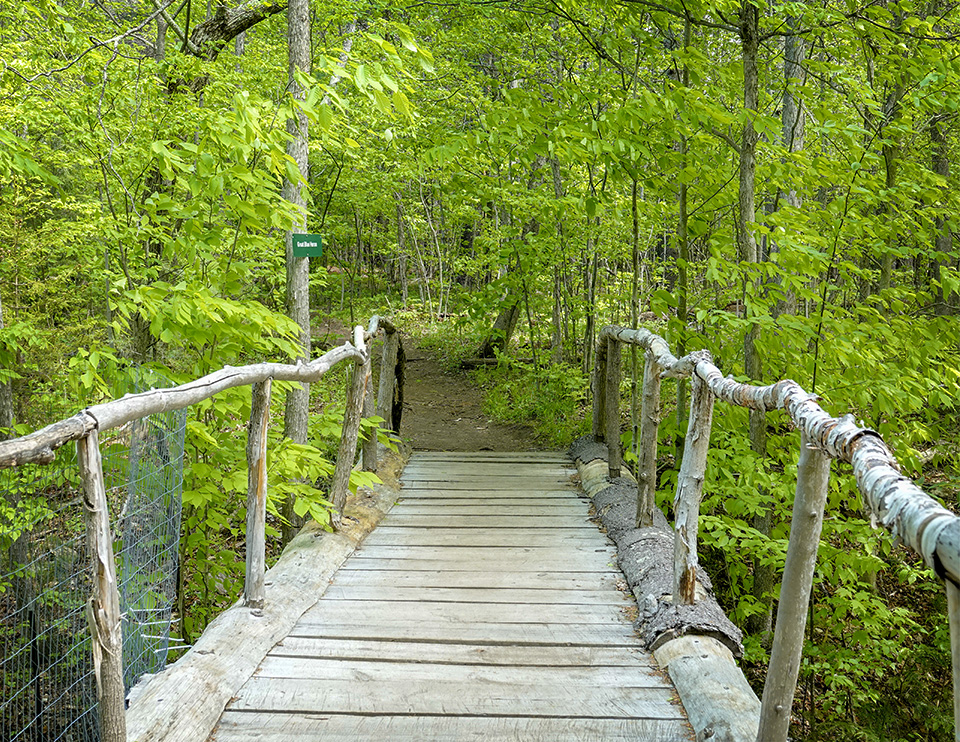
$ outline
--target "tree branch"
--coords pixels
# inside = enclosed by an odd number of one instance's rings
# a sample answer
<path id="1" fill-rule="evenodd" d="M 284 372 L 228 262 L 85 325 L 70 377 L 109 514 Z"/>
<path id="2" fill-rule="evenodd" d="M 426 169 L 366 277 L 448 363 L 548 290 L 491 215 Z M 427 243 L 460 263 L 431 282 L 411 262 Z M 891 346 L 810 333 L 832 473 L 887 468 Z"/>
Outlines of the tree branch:
<path id="1" fill-rule="evenodd" d="M 237 36 L 266 18 L 284 11 L 287 6 L 286 0 L 248 0 L 236 8 L 228 9 L 221 6 L 213 16 L 196 26 L 190 34 L 189 42 L 197 50 L 192 54 L 209 61 L 215 60 L 223 47 Z"/>

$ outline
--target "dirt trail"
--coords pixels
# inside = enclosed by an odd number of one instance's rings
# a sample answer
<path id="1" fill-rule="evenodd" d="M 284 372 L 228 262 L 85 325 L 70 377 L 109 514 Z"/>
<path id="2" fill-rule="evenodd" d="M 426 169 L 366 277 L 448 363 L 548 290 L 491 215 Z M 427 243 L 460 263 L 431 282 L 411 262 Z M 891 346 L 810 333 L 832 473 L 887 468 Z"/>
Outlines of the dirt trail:
<path id="1" fill-rule="evenodd" d="M 531 429 L 518 425 L 503 425 L 492 421 L 482 410 L 482 393 L 463 372 L 445 372 L 429 351 L 416 347 L 414 338 L 404 337 L 406 356 L 406 378 L 401 436 L 417 450 L 462 451 L 507 451 L 544 450 L 536 440 Z"/>
<path id="2" fill-rule="evenodd" d="M 406 366 L 401 436 L 416 450 L 449 451 L 515 451 L 544 450 L 544 446 L 537 442 L 531 429 L 521 425 L 502 425 L 491 420 L 482 410 L 482 394 L 465 373 L 445 371 L 430 351 L 418 347 L 416 338 L 404 333 L 403 340 L 406 356 Z M 312 321 L 315 348 L 338 346 L 349 334 L 349 329 L 341 320 L 317 314 Z M 373 348 L 375 365 L 379 362 L 380 344 L 377 340 Z"/>

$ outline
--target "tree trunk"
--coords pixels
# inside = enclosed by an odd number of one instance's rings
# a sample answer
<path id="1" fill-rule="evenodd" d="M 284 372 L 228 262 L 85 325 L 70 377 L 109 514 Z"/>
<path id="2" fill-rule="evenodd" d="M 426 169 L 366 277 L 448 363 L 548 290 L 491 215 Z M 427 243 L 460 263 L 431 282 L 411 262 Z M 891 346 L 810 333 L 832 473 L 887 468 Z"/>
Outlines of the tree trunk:
<path id="1" fill-rule="evenodd" d="M 494 358 L 499 353 L 504 353 L 509 344 L 520 314 L 520 301 L 511 301 L 501 309 L 488 336 L 484 341 L 478 353 L 479 358 Z"/>
<path id="2" fill-rule="evenodd" d="M 934 269 L 937 282 L 934 311 L 937 315 L 944 316 L 953 312 L 950 305 L 951 297 L 945 293 L 942 284 L 942 274 L 943 268 L 948 267 L 950 259 L 949 253 L 952 245 L 952 234 L 942 214 L 936 217 L 936 232 L 935 243 L 936 261 Z M 942 127 L 944 123 L 943 119 L 938 117 L 933 119 L 930 126 L 930 136 L 932 144 L 932 171 L 944 179 L 943 191 L 947 191 L 950 174 L 950 164 L 947 140 Z"/>
<path id="3" fill-rule="evenodd" d="M 292 231 L 286 234 L 286 312 L 300 327 L 300 359 L 307 361 L 311 356 L 311 341 L 309 303 L 309 258 L 293 256 Z M 302 101 L 306 93 L 296 80 L 295 70 L 310 71 L 310 45 L 309 0 L 292 0 L 288 5 L 287 24 L 289 88 L 294 98 Z M 295 384 L 287 393 L 285 402 L 284 435 L 298 445 L 307 442 L 309 407 L 309 384 Z M 294 161 L 305 180 L 309 177 L 308 154 L 308 122 L 305 115 L 297 113 L 287 123 L 287 130 L 291 137 L 286 152 Z M 302 216 L 292 228 L 306 233 L 306 209 L 300 183 L 284 180 L 283 197 L 296 206 Z M 304 520 L 295 514 L 292 498 L 284 504 L 283 513 L 287 522 L 283 527 L 283 543 L 289 543 Z"/>
<path id="4" fill-rule="evenodd" d="M 740 28 L 744 73 L 744 107 L 747 117 L 741 141 L 737 238 L 740 261 L 744 263 L 756 263 L 759 259 L 757 244 L 752 225 L 755 221 L 755 177 L 758 134 L 752 121 L 759 105 L 759 84 L 758 61 L 759 37 L 758 32 L 759 8 L 751 2 L 742 7 Z M 772 624 L 772 600 L 769 594 L 773 587 L 773 569 L 758 563 L 754 565 L 754 597 L 766 608 L 761 614 L 751 617 L 748 628 L 753 633 L 769 632 Z M 758 332 L 756 326 L 751 326 L 744 338 L 745 373 L 751 381 L 760 381 L 762 376 L 761 360 L 756 345 Z M 749 413 L 749 435 L 752 449 L 760 457 L 766 457 L 766 428 L 764 411 L 751 409 Z M 771 530 L 771 514 L 768 507 L 754 517 L 753 526 L 765 535 L 769 535 Z M 748 294 L 744 299 L 745 308 L 749 300 Z"/>
<path id="5" fill-rule="evenodd" d="M 0 378 L 0 441 L 10 439 L 15 437 L 13 432 L 14 418 L 14 405 L 12 385 L 12 380 Z M 0 301 L 0 331 L 4 328 L 3 310 L 2 301 Z"/>

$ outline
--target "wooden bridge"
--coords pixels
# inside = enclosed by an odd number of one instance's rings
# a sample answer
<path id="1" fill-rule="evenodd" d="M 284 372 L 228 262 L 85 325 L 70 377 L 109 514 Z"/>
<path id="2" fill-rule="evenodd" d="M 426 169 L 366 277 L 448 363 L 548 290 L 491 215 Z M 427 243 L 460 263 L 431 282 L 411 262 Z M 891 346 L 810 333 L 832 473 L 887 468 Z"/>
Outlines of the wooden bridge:
<path id="1" fill-rule="evenodd" d="M 215 741 L 332 739 L 455 740 L 683 740 L 691 734 L 674 692 L 632 630 L 633 602 L 615 565 L 616 551 L 589 519 L 588 505 L 571 480 L 576 473 L 566 456 L 551 454 L 415 454 L 404 470 L 402 499 L 338 572 L 322 597 L 274 648 L 228 706 L 213 737 Z"/>
<path id="2" fill-rule="evenodd" d="M 225 369 L 175 389 L 155 390 L 96 406 L 21 439 L 0 443 L 0 467 L 49 461 L 58 446 L 77 440 L 95 585 L 89 608 L 104 742 L 196 740 L 252 740 L 364 738 L 407 739 L 705 739 L 779 742 L 787 739 L 820 527 L 824 513 L 830 457 L 850 462 L 865 502 L 881 523 L 920 554 L 946 586 L 951 631 L 955 712 L 960 719 L 960 520 L 903 477 L 879 436 L 846 418 L 832 418 L 791 380 L 758 388 L 725 379 L 703 351 L 677 360 L 661 338 L 647 331 L 608 327 L 602 332 L 594 381 L 594 434 L 575 450 L 576 472 L 565 455 L 416 454 L 404 471 L 401 490 L 388 486 L 347 499 L 347 481 L 356 456 L 360 416 L 375 412 L 394 423 L 398 334 L 391 324 L 375 319 L 366 332 L 358 326 L 352 341 L 305 365 L 264 364 Z M 182 408 L 242 384 L 254 388 L 247 450 L 249 469 L 246 584 L 243 599 L 214 622 L 189 653 L 132 696 L 126 710 L 116 575 L 97 433 L 156 412 Z M 761 706 L 734 663 L 740 635 L 717 607 L 697 562 L 697 524 L 714 401 L 763 410 L 783 409 L 803 434 L 794 512 L 771 659 Z M 294 540 L 274 568 L 265 573 L 266 428 L 272 379 L 312 382 L 341 360 L 354 363 L 333 488 L 335 534 L 309 527 Z M 693 396 L 671 527 L 653 504 L 660 381 L 665 375 L 692 379 Z M 620 352 L 628 343 L 646 352 L 640 461 L 635 481 L 620 462 Z M 378 401 L 374 407 L 367 341 L 378 333 L 386 334 Z M 363 465 L 375 468 L 378 450 L 370 441 L 363 448 Z M 576 480 L 594 500 L 594 513 L 609 535 L 601 535 Z"/>

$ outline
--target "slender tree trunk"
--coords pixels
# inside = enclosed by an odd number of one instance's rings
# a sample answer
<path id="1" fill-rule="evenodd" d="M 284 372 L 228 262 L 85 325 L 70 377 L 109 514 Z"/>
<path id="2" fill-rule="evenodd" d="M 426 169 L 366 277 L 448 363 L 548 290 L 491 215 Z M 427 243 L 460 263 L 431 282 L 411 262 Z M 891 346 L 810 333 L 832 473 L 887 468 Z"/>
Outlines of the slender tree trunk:
<path id="1" fill-rule="evenodd" d="M 758 135 L 752 120 L 758 110 L 759 92 L 758 54 L 759 46 L 759 8 L 750 1 L 742 6 L 740 30 L 744 72 L 744 107 L 747 117 L 741 141 L 737 238 L 740 261 L 747 264 L 759 262 L 758 248 L 752 224 L 756 221 L 755 198 L 755 176 Z M 755 633 L 769 632 L 772 624 L 772 600 L 770 595 L 773 585 L 773 571 L 768 567 L 755 562 L 754 569 L 754 597 L 764 605 L 765 609 L 761 614 L 752 617 L 748 628 Z M 745 373 L 750 380 L 759 382 L 762 377 L 761 359 L 756 344 L 758 332 L 756 326 L 751 326 L 744 338 Z M 766 457 L 766 425 L 765 412 L 751 409 L 749 413 L 749 435 L 752 449 L 760 457 Z M 753 525 L 765 536 L 771 533 L 771 511 L 767 508 L 755 516 Z M 751 314 L 749 310 L 749 291 L 744 300 L 747 317 Z"/>
<path id="2" fill-rule="evenodd" d="M 286 306 L 288 315 L 300 326 L 300 359 L 307 360 L 311 357 L 311 340 L 309 302 L 309 258 L 293 257 L 292 232 L 288 232 L 286 238 Z M 290 0 L 287 12 L 287 29 L 289 88 L 294 98 L 302 101 L 306 93 L 296 80 L 295 70 L 310 71 L 310 41 L 309 0 Z M 295 384 L 287 393 L 285 402 L 284 435 L 298 445 L 307 442 L 309 407 L 309 384 Z M 305 115 L 297 113 L 286 124 L 291 138 L 287 146 L 287 153 L 296 163 L 305 180 L 309 178 L 308 149 L 308 122 Z M 301 184 L 284 180 L 283 197 L 297 207 L 302 216 L 292 228 L 301 232 L 307 232 L 305 199 L 301 190 Z M 283 542 L 290 542 L 304 520 L 294 513 L 292 498 L 284 504 L 283 513 L 287 522 L 283 528 Z"/>
<path id="3" fill-rule="evenodd" d="M 688 266 L 690 257 L 689 250 L 688 217 L 688 185 L 685 178 L 679 183 L 678 204 L 677 243 L 678 252 L 676 293 L 677 297 L 677 313 L 679 329 L 676 345 L 678 357 L 683 357 L 686 353 L 686 332 L 688 317 Z M 687 381 L 680 378 L 677 382 L 676 427 L 676 436 L 674 442 L 674 455 L 675 467 L 679 470 L 684 455 L 687 414 Z M 680 141 L 681 163 L 685 171 L 687 165 L 689 150 L 688 138 L 684 134 Z M 684 27 L 684 50 L 688 49 L 691 43 L 692 35 L 691 22 L 687 20 Z M 681 74 L 681 84 L 685 87 L 689 87 L 689 66 L 684 64 Z"/>
<path id="4" fill-rule="evenodd" d="M 944 316 L 952 313 L 950 302 L 952 297 L 945 294 L 942 284 L 942 274 L 943 268 L 949 266 L 949 254 L 952 244 L 952 234 L 944 216 L 940 215 L 936 217 L 936 235 L 935 240 L 936 262 L 934 267 L 935 277 L 939 283 L 936 289 L 936 293 L 934 310 L 937 315 Z M 945 122 L 940 118 L 934 118 L 930 126 L 930 136 L 932 144 L 932 171 L 942 177 L 945 183 L 942 190 L 949 188 L 948 182 L 950 175 L 950 164 L 947 140 L 943 128 Z"/>
<path id="5" fill-rule="evenodd" d="M 638 329 L 639 319 L 640 248 L 639 243 L 638 185 L 635 173 L 631 179 L 632 248 L 631 253 L 632 273 L 630 319 L 632 329 Z M 639 463 L 640 439 L 638 375 L 639 374 L 637 346 L 631 343 L 630 348 L 631 378 L 631 451 Z"/>
<path id="6" fill-rule="evenodd" d="M 552 328 L 553 332 L 551 343 L 551 362 L 556 363 L 563 361 L 563 299 L 560 260 L 554 268 Z M 556 157 L 550 157 L 550 162 L 553 181 L 555 198 L 559 201 L 564 196 L 559 162 Z M 561 258 L 565 253 L 565 233 L 562 215 L 558 213 L 556 228 L 558 237 Z"/>
<path id="7" fill-rule="evenodd" d="M 9 439 L 14 437 L 13 431 L 14 419 L 14 403 L 12 385 L 12 380 L 0 378 L 0 441 Z M 3 308 L 1 300 L 0 303 L 0 330 L 4 329 Z"/>
<path id="8" fill-rule="evenodd" d="M 401 287 L 402 306 L 406 309 L 408 301 L 407 258 L 404 243 L 404 234 L 400 195 L 395 193 L 396 201 L 397 241 L 397 270 Z"/>

